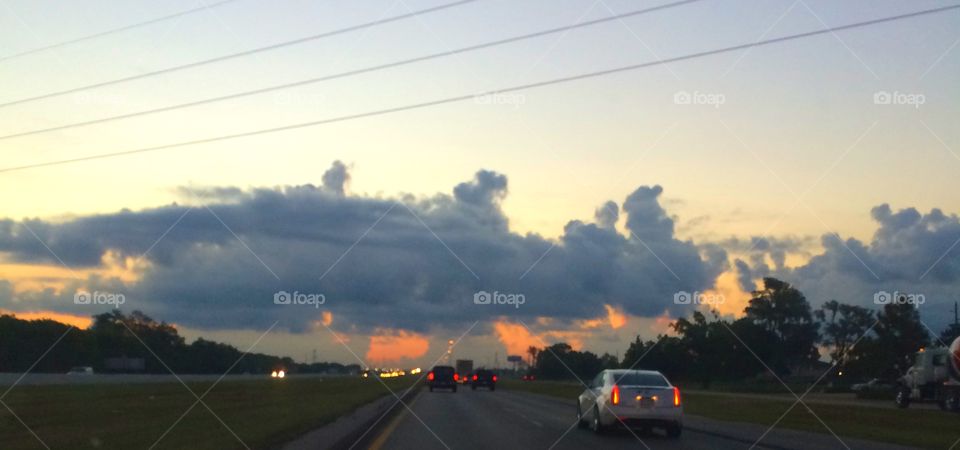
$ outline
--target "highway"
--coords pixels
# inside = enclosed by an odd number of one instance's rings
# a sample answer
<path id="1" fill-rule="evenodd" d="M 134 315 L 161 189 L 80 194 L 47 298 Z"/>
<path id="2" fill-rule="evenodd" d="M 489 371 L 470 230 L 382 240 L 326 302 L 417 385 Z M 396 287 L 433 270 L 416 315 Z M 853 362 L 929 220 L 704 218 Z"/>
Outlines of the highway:
<path id="1" fill-rule="evenodd" d="M 392 449 L 489 449 L 493 448 L 554 449 L 574 449 L 593 448 L 614 449 L 639 448 L 662 449 L 749 449 L 766 430 L 766 426 L 716 421 L 687 415 L 685 433 L 678 439 L 668 439 L 658 429 L 648 435 L 619 430 L 599 436 L 575 426 L 575 412 L 573 400 L 567 401 L 521 392 L 511 392 L 501 388 L 496 391 L 461 389 L 456 393 L 423 391 L 409 402 L 410 411 L 398 404 L 399 412 L 373 430 L 369 442 L 362 442 L 360 446 L 371 450 Z M 793 449 L 863 449 L 891 450 L 905 448 L 844 438 L 842 442 L 832 435 L 775 429 L 765 436 L 758 448 Z"/>

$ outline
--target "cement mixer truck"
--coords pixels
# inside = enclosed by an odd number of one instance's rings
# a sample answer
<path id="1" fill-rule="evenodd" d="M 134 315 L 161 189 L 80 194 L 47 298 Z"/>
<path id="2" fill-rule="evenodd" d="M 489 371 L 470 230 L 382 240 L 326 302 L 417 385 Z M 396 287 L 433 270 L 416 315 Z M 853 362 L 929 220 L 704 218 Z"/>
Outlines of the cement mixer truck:
<path id="1" fill-rule="evenodd" d="M 917 353 L 915 363 L 899 381 L 896 397 L 896 405 L 900 408 L 907 408 L 913 401 L 930 401 L 938 403 L 941 409 L 960 413 L 960 338 L 957 338 L 948 348 L 944 347 L 922 349 Z"/>

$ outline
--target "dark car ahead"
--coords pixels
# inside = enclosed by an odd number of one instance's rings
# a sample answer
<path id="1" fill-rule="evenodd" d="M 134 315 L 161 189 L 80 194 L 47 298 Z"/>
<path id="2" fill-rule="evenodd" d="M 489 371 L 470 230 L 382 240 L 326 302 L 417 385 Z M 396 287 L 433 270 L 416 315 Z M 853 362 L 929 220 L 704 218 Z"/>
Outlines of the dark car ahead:
<path id="1" fill-rule="evenodd" d="M 479 387 L 486 387 L 493 391 L 495 390 L 498 378 L 496 374 L 489 370 L 480 369 L 474 373 L 471 379 L 471 388 L 475 390 Z"/>
<path id="2" fill-rule="evenodd" d="M 459 376 L 453 367 L 447 366 L 436 366 L 427 374 L 427 380 L 430 393 L 436 388 L 439 389 L 448 388 L 455 392 L 457 391 L 457 383 Z"/>

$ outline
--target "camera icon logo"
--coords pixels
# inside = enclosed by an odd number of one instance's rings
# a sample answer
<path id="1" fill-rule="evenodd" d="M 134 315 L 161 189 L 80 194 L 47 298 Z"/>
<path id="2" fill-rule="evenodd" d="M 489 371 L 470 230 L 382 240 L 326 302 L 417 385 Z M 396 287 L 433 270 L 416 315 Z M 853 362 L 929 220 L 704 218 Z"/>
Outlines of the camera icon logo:
<path id="1" fill-rule="evenodd" d="M 874 303 L 878 305 L 886 305 L 892 303 L 894 296 L 888 292 L 884 291 L 879 291 L 874 294 Z"/>
<path id="2" fill-rule="evenodd" d="M 74 296 L 74 303 L 81 305 L 90 305 L 92 301 L 92 295 L 90 292 L 82 291 L 77 291 Z"/>
<path id="3" fill-rule="evenodd" d="M 279 291 L 274 294 L 274 303 L 280 305 L 287 305 L 291 304 L 292 298 L 291 294 L 285 291 Z"/>
<path id="4" fill-rule="evenodd" d="M 874 94 L 873 99 L 875 104 L 880 105 L 891 105 L 893 97 L 891 93 L 886 91 L 879 91 Z"/>
<path id="5" fill-rule="evenodd" d="M 689 92 L 685 91 L 679 91 L 674 94 L 674 103 L 678 105 L 690 105 L 692 102 L 692 96 Z"/>
<path id="6" fill-rule="evenodd" d="M 674 294 L 674 303 L 680 305 L 689 305 L 692 303 L 693 297 L 689 292 L 684 291 L 680 291 Z"/>
<path id="7" fill-rule="evenodd" d="M 491 304 L 492 300 L 491 294 L 485 291 L 479 291 L 474 294 L 474 303 L 480 305 L 484 305 Z"/>

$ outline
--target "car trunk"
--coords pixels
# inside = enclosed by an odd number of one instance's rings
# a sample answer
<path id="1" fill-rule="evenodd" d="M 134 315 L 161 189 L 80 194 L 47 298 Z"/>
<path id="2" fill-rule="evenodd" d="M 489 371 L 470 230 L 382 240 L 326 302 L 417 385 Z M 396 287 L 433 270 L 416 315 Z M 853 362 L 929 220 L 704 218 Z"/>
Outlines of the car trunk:
<path id="1" fill-rule="evenodd" d="M 671 408 L 674 407 L 674 389 L 670 387 L 630 386 L 619 386 L 620 394 L 620 407 L 634 407 L 640 409 Z"/>

